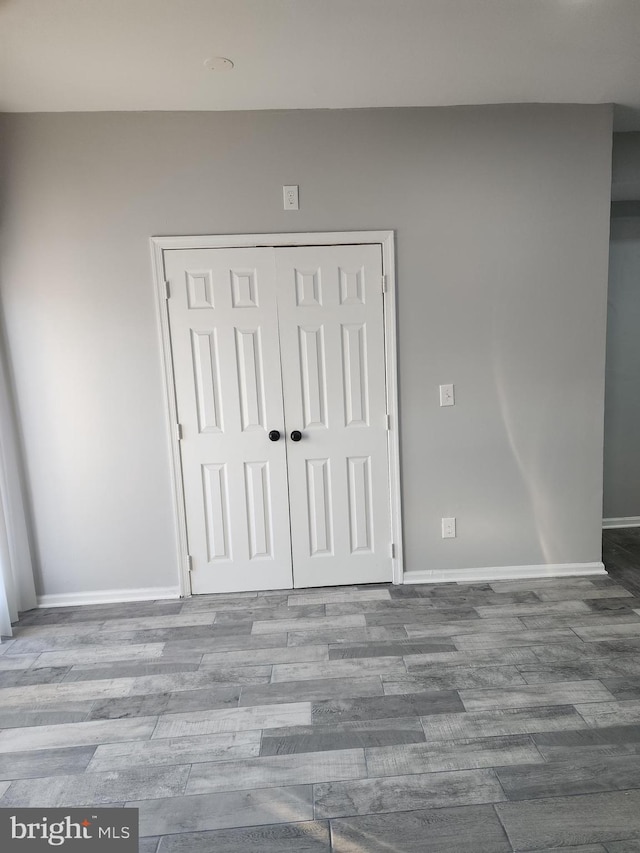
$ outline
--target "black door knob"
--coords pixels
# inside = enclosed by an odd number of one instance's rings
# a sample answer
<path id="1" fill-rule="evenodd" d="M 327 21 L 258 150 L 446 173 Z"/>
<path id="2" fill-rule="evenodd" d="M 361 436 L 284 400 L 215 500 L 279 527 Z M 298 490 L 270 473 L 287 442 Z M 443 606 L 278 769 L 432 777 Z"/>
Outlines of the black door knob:
<path id="1" fill-rule="evenodd" d="M 281 436 L 281 434 L 279 430 L 271 430 L 268 434 L 269 439 L 274 442 L 279 440 Z"/>
<path id="2" fill-rule="evenodd" d="M 302 436 L 302 435 L 301 431 L 297 430 L 293 430 L 291 433 L 291 440 L 296 442 L 301 440 Z"/>

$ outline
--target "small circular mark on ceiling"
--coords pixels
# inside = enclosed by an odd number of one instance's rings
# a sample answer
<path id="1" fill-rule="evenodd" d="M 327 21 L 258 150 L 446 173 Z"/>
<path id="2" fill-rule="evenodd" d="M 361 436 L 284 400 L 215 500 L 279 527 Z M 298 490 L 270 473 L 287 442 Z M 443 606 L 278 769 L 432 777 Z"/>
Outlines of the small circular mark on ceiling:
<path id="1" fill-rule="evenodd" d="M 205 60 L 204 65 L 207 70 L 219 72 L 231 70 L 234 66 L 233 60 L 223 57 L 213 57 Z"/>

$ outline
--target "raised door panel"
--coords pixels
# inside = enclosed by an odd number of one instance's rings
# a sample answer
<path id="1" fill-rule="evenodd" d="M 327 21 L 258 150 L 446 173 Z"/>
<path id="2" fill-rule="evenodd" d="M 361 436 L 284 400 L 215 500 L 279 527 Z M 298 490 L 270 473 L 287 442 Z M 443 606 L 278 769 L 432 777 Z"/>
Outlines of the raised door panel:
<path id="1" fill-rule="evenodd" d="M 276 248 L 278 304 L 286 424 L 288 432 L 301 430 L 302 441 L 288 441 L 287 452 L 290 497 L 294 580 L 295 587 L 386 581 L 391 580 L 389 487 L 388 476 L 381 246 L 377 245 L 352 245 L 285 248 Z"/>
<path id="2" fill-rule="evenodd" d="M 323 326 L 312 327 L 298 326 L 299 345 L 297 355 L 300 367 L 302 403 L 302 417 L 301 424 L 303 428 L 327 428 L 326 418 L 327 406 L 327 384 L 324 332 Z"/>
<path id="3" fill-rule="evenodd" d="M 301 502 L 307 507 L 308 521 L 308 553 L 312 556 L 331 556 L 333 552 L 333 515 L 331 507 L 331 486 L 330 459 L 306 459 L 306 490 Z"/>
<path id="4" fill-rule="evenodd" d="M 189 550 L 192 557 L 192 589 L 197 593 L 283 588 L 292 586 L 284 418 L 276 298 L 274 250 L 268 248 L 171 250 L 165 252 L 165 273 L 170 285 L 169 314 L 178 417 L 182 427 L 181 454 Z M 278 443 L 269 440 L 268 431 L 278 428 L 284 435 Z"/>
<path id="5" fill-rule="evenodd" d="M 342 336 L 342 356 L 345 422 L 346 427 L 360 426 L 365 427 L 369 425 L 368 404 L 367 348 L 366 331 L 366 323 L 342 324 L 341 328 Z"/>
<path id="6" fill-rule="evenodd" d="M 203 332 L 191 331 L 191 351 L 193 366 L 193 379 L 195 387 L 195 398 L 199 432 L 219 432 L 223 430 L 222 411 L 220 399 L 220 357 L 217 333 L 215 329 Z"/>

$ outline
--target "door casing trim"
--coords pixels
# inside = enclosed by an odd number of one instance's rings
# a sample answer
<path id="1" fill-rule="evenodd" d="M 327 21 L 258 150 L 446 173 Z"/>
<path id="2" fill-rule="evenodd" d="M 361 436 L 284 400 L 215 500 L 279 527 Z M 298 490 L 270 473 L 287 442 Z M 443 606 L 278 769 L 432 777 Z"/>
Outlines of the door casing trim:
<path id="1" fill-rule="evenodd" d="M 174 517 L 178 557 L 178 577 L 181 597 L 190 596 L 191 592 L 187 529 L 179 438 L 177 432 L 178 421 L 169 323 L 168 304 L 165 286 L 164 251 L 179 249 L 198 249 L 335 245 L 364 244 L 377 244 L 381 246 L 383 271 L 386 281 L 384 301 L 385 374 L 387 393 L 387 411 L 390 418 L 390 426 L 387 433 L 391 534 L 393 546 L 392 561 L 392 580 L 394 584 L 402 584 L 404 571 L 401 500 L 400 446 L 397 361 L 397 302 L 395 264 L 395 243 L 393 230 L 379 231 L 309 232 L 262 234 L 178 236 L 155 236 L 150 239 L 153 275 L 155 285 L 157 316 L 164 380 L 165 409 L 170 446 L 170 460 Z"/>

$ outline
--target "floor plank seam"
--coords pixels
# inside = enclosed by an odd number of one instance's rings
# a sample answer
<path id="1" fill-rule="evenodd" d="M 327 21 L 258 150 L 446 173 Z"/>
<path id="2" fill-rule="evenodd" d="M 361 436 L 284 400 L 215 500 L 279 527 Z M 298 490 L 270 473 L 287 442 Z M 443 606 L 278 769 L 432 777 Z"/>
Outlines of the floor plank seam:
<path id="1" fill-rule="evenodd" d="M 515 849 L 513 845 L 507 829 L 504 824 L 502 820 L 499 812 L 497 808 L 497 803 L 491 804 L 492 808 L 498 822 L 506 839 L 511 851 Z"/>

